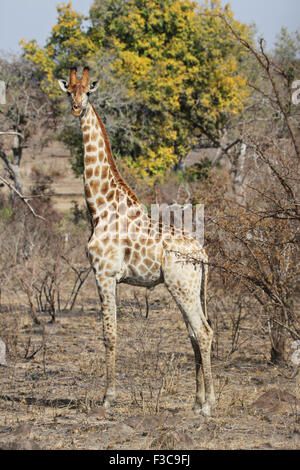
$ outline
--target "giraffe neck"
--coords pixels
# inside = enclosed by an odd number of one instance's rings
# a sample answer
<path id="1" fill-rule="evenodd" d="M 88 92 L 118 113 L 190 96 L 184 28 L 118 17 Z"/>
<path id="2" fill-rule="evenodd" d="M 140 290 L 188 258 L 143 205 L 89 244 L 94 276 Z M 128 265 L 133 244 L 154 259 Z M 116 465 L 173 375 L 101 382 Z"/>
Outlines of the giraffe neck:
<path id="1" fill-rule="evenodd" d="M 126 201 L 127 206 L 141 204 L 134 192 L 130 189 L 122 178 L 117 169 L 112 153 L 108 137 L 103 124 L 100 118 L 92 105 L 89 102 L 86 111 L 81 120 L 81 126 L 83 135 L 84 149 L 84 181 L 86 202 L 95 227 L 98 223 L 105 208 L 114 204 L 114 209 L 117 210 L 119 200 Z"/>

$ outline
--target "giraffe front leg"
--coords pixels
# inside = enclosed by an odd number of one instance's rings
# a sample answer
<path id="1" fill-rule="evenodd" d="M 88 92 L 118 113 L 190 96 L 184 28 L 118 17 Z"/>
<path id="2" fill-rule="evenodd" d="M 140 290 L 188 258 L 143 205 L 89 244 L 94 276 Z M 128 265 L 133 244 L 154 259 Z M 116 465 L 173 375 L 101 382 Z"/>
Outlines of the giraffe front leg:
<path id="1" fill-rule="evenodd" d="M 102 311 L 103 331 L 105 348 L 106 370 L 106 387 L 103 404 L 105 408 L 109 408 L 113 403 L 116 397 L 115 386 L 115 359 L 116 337 L 116 281 L 112 278 L 105 278 L 96 275 L 97 285 L 102 305 Z"/>

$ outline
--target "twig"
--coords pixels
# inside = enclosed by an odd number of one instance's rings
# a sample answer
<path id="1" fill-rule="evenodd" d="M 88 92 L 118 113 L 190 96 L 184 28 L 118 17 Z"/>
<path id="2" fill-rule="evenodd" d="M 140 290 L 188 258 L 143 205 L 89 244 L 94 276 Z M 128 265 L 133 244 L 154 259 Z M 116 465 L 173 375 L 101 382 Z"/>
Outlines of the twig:
<path id="1" fill-rule="evenodd" d="M 62 255 L 61 257 L 70 267 L 76 274 L 77 278 L 74 284 L 71 294 L 64 307 L 65 310 L 68 306 L 73 296 L 73 299 L 69 308 L 71 312 L 72 311 L 74 307 L 79 291 L 89 275 L 92 269 L 91 265 L 87 268 L 82 269 L 79 271 L 74 267 L 66 257 Z"/>
<path id="2" fill-rule="evenodd" d="M 43 345 L 43 344 L 35 350 L 30 354 L 29 352 L 31 344 L 31 339 L 29 336 L 25 350 L 24 359 L 29 360 L 33 359 L 38 352 L 42 349 Z"/>
<path id="3" fill-rule="evenodd" d="M 273 321 L 283 328 L 290 332 L 290 333 L 294 340 L 296 338 L 298 341 L 300 338 L 300 337 L 299 333 L 286 325 L 280 322 L 274 318 Z"/>
<path id="4" fill-rule="evenodd" d="M 290 375 L 285 374 L 282 370 L 279 370 L 275 365 L 274 367 L 281 376 L 285 377 L 285 378 L 290 380 L 295 378 L 298 374 L 300 371 L 300 365 L 298 364 L 292 374 Z"/>

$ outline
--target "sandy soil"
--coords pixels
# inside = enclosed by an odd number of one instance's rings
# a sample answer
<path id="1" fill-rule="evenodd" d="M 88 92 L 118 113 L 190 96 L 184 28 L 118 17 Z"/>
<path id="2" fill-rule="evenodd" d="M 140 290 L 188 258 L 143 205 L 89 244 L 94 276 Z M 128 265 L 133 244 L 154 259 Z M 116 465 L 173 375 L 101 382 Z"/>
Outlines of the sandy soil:
<path id="1" fill-rule="evenodd" d="M 285 366 L 277 367 L 269 363 L 269 340 L 250 314 L 241 325 L 236 351 L 231 354 L 232 332 L 230 309 L 223 309 L 222 304 L 210 299 L 209 310 L 213 325 L 218 325 L 215 337 L 212 361 L 217 404 L 211 417 L 195 416 L 192 411 L 195 386 L 193 353 L 184 323 L 176 306 L 163 286 L 158 286 L 149 295 L 149 317 L 145 316 L 145 290 L 124 286 L 119 287 L 117 366 L 118 402 L 109 414 L 101 406 L 105 382 L 104 346 L 96 289 L 91 275 L 81 291 L 74 311 L 59 311 L 55 324 L 49 324 L 49 316 L 40 314 L 45 326 L 33 326 L 26 298 L 6 299 L 2 296 L 0 307 L 0 336 L 7 346 L 7 364 L 0 366 L 1 385 L 0 396 L 0 448 L 28 449 L 297 449 L 300 443 L 299 378 L 290 360 Z M 32 147 L 25 150 L 21 168 L 24 184 L 24 194 L 28 194 L 35 174 L 50 176 L 49 192 L 56 195 L 52 200 L 55 208 L 62 212 L 71 209 L 74 200 L 84 208 L 82 180 L 75 178 L 70 166 L 68 150 L 59 143 L 54 143 L 42 150 Z"/>
<path id="2" fill-rule="evenodd" d="M 211 417 L 195 416 L 192 411 L 195 384 L 192 348 L 180 313 L 163 286 L 156 287 L 149 297 L 149 316 L 145 318 L 145 290 L 126 286 L 119 286 L 117 368 L 118 402 L 109 414 L 101 406 L 105 381 L 104 350 L 101 321 L 98 311 L 98 301 L 94 281 L 90 276 L 73 312 L 60 312 L 55 324 L 49 324 L 47 315 L 42 316 L 44 327 L 33 325 L 24 305 L 10 307 L 3 302 L 0 314 L 0 334 L 7 346 L 7 366 L 0 366 L 1 382 L 0 405 L 0 448 L 59 449 L 297 449 L 300 443 L 299 379 L 291 365 L 276 367 L 267 362 L 268 348 L 266 338 L 248 322 L 241 325 L 240 344 L 235 353 L 230 354 L 230 336 L 229 321 L 226 312 L 218 312 L 211 315 L 222 315 L 222 327 L 218 332 L 218 344 L 214 343 L 213 360 L 213 372 L 217 403 Z"/>

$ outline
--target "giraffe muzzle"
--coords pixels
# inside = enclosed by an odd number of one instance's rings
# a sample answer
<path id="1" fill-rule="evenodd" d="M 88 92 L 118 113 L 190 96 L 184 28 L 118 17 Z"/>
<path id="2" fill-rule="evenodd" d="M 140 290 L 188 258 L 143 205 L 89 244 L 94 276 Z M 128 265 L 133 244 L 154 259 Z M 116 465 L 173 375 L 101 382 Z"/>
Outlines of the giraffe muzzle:
<path id="1" fill-rule="evenodd" d="M 82 106 L 75 104 L 73 104 L 72 109 L 72 111 L 73 115 L 77 117 L 81 115 L 82 111 Z"/>

